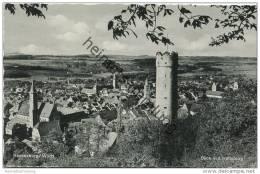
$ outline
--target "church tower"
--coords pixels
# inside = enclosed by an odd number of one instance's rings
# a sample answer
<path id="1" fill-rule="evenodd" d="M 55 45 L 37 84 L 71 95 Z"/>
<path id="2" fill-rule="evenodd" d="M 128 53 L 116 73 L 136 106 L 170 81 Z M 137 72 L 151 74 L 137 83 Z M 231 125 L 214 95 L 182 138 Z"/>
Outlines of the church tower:
<path id="1" fill-rule="evenodd" d="M 217 87 L 216 83 L 213 83 L 212 86 L 212 91 L 217 91 Z"/>
<path id="2" fill-rule="evenodd" d="M 146 78 L 144 86 L 144 98 L 149 99 L 150 97 L 150 89 L 148 81 L 148 78 Z"/>
<path id="3" fill-rule="evenodd" d="M 34 85 L 34 81 L 32 79 L 32 83 L 31 88 L 29 94 L 29 111 L 30 123 L 30 127 L 33 128 L 39 121 L 39 117 L 37 111 L 37 97 Z"/>
<path id="4" fill-rule="evenodd" d="M 96 81 L 93 87 L 93 93 L 96 94 L 97 94 L 97 81 Z"/>
<path id="5" fill-rule="evenodd" d="M 116 75 L 117 74 L 113 73 L 113 89 L 116 89 Z"/>
<path id="6" fill-rule="evenodd" d="M 175 51 L 171 53 L 167 52 L 161 55 L 157 55 L 156 62 L 156 100 L 155 104 L 157 108 L 158 112 L 156 116 L 162 118 L 167 119 L 171 123 L 177 118 L 178 100 L 177 77 L 178 59 L 178 55 Z"/>

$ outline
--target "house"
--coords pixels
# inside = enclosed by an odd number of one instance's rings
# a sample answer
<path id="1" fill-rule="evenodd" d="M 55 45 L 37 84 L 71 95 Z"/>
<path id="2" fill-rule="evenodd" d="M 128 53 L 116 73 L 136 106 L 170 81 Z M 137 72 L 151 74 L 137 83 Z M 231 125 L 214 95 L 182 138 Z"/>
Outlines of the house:
<path id="1" fill-rule="evenodd" d="M 210 91 L 211 90 L 206 91 L 206 96 L 209 98 L 220 98 L 218 99 L 222 98 L 223 92 L 219 91 L 217 91 L 217 86 L 214 82 L 212 85 L 212 90 Z"/>
<path id="2" fill-rule="evenodd" d="M 40 149 L 37 148 L 33 143 L 33 142 L 27 139 L 25 139 L 21 142 L 23 143 L 33 151 L 33 152 L 38 153 L 40 152 Z"/>
<path id="3" fill-rule="evenodd" d="M 224 92 L 218 91 L 206 91 L 206 96 L 209 98 L 220 98 L 218 99 L 224 98 L 222 97 L 223 93 Z"/>
<path id="4" fill-rule="evenodd" d="M 20 93 L 24 91 L 24 88 L 18 88 L 20 87 L 16 88 L 16 93 Z"/>
<path id="5" fill-rule="evenodd" d="M 47 122 L 40 122 L 34 127 L 32 131 L 32 135 L 33 141 L 38 142 L 39 142 L 43 139 L 47 137 L 52 136 L 52 133 L 56 135 L 62 135 L 62 132 L 60 127 L 59 120 L 53 120 L 55 121 Z"/>
<path id="6" fill-rule="evenodd" d="M 97 92 L 96 85 L 94 85 L 93 88 L 83 88 L 81 91 L 82 94 L 85 94 L 89 96 L 95 95 Z"/>
<path id="7" fill-rule="evenodd" d="M 108 95 L 108 91 L 107 88 L 105 88 L 100 91 L 100 96 L 105 97 L 109 96 Z"/>
<path id="8" fill-rule="evenodd" d="M 185 103 L 182 105 L 183 106 L 178 109 L 178 113 L 177 118 L 180 119 L 186 119 L 189 115 L 189 111 L 187 106 Z"/>
<path id="9" fill-rule="evenodd" d="M 123 83 L 120 87 L 121 91 L 124 93 L 128 93 L 128 89 L 126 85 L 124 84 Z"/>
<path id="10" fill-rule="evenodd" d="M 238 82 L 234 82 L 233 87 L 234 92 L 236 90 L 238 90 Z"/>
<path id="11" fill-rule="evenodd" d="M 42 110 L 40 112 L 40 122 L 49 122 L 52 118 L 56 108 L 55 109 L 55 104 L 47 103 L 43 103 Z"/>
<path id="12" fill-rule="evenodd" d="M 14 126 L 18 124 L 21 125 L 26 125 L 24 126 L 29 127 L 30 125 L 29 121 L 25 119 L 22 119 L 18 117 L 14 117 L 16 118 L 10 120 L 10 121 L 7 122 L 5 129 L 5 133 L 8 135 L 13 135 L 14 131 L 13 133 L 14 129 L 12 128 L 16 127 Z"/>
<path id="13" fill-rule="evenodd" d="M 83 119 L 87 118 L 90 116 L 82 110 L 78 110 L 64 107 L 58 107 L 57 110 L 61 113 L 60 124 L 62 130 L 64 130 L 62 129 L 68 125 L 68 123 L 79 122 Z"/>
<path id="14" fill-rule="evenodd" d="M 103 111 L 100 112 L 100 116 L 104 123 L 106 124 L 111 121 L 116 119 L 117 117 L 117 110 L 115 109 L 111 110 L 107 110 Z"/>
<path id="15" fill-rule="evenodd" d="M 199 113 L 201 108 L 201 105 L 194 103 L 193 102 L 190 106 L 189 111 L 190 115 L 193 116 Z"/>
<path id="16" fill-rule="evenodd" d="M 216 83 L 213 83 L 212 86 L 212 91 L 217 91 L 217 87 Z"/>
<path id="17" fill-rule="evenodd" d="M 34 81 L 32 81 L 32 85 L 30 90 L 29 93 L 29 99 L 30 100 L 21 102 L 19 105 L 17 113 L 14 113 L 12 119 L 11 118 L 9 122 L 7 122 L 5 129 L 7 135 L 12 135 L 16 132 L 20 130 L 19 127 L 26 131 L 26 132 L 22 134 L 18 132 L 17 136 L 25 136 L 25 134 L 32 137 L 33 140 L 37 140 L 40 139 L 40 132 L 43 131 L 39 129 L 43 128 L 38 126 L 43 122 L 47 124 L 53 124 L 52 120 L 55 109 L 55 105 L 54 104 L 37 102 L 37 93 L 34 86 Z M 50 130 L 51 129 L 46 130 L 49 132 Z"/>

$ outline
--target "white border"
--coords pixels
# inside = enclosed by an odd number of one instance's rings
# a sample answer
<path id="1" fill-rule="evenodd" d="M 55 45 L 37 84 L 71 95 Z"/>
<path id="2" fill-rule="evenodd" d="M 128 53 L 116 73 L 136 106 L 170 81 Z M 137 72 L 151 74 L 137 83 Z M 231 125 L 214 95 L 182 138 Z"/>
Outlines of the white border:
<path id="1" fill-rule="evenodd" d="M 3 156 L 1 147 L 0 156 L 1 166 L 0 173 L 5 173 L 9 174 L 18 173 L 35 173 L 39 174 L 52 173 L 57 173 L 57 172 L 65 174 L 78 173 L 82 173 L 86 174 L 87 172 L 92 173 L 114 173 L 112 174 L 118 173 L 122 174 L 122 172 L 129 174 L 133 173 L 137 174 L 146 172 L 152 174 L 157 174 L 158 172 L 169 173 L 174 174 L 172 173 L 180 174 L 184 173 L 201 174 L 205 170 L 215 170 L 217 174 L 220 168 L 205 168 L 207 169 L 199 168 L 178 168 L 180 169 L 172 168 L 167 168 L 157 169 L 159 168 L 141 169 L 136 168 L 122 169 L 119 168 L 115 169 L 110 169 L 102 168 L 98 169 L 84 168 L 43 168 L 37 169 L 31 168 L 25 169 L 27 168 L 3 168 L 2 163 Z M 60 1 L 55 0 L 51 1 L 39 0 L 30 1 L 32 0 L 21 0 L 17 1 L 7 0 L 3 0 L 1 4 L 1 15 L 3 12 L 3 2 L 13 2 L 11 3 L 20 2 L 29 2 L 60 3 L 65 3 L 76 4 L 83 3 L 94 4 L 107 3 L 109 2 L 115 4 L 122 3 L 126 4 L 133 3 L 161 3 L 174 4 L 178 3 L 187 4 L 198 4 L 202 5 L 215 4 L 226 4 L 224 5 L 233 4 L 257 4 L 258 5 L 257 1 L 239 0 L 234 1 L 232 0 L 225 0 L 227 1 L 219 0 L 210 1 L 200 0 L 193 1 L 177 0 L 164 0 L 166 1 L 158 0 L 129 0 L 122 2 L 124 0 L 98 0 L 94 1 L 76 0 L 76 2 L 71 2 L 71 0 L 58 0 Z M 3 59 L 1 57 L 0 61 L 1 71 L 0 81 L 3 83 Z M 0 84 L 0 96 L 3 96 L 3 84 Z M 257 81 L 260 78 L 258 69 L 260 68 L 258 63 L 257 70 Z M 258 44 L 257 56 L 258 56 L 259 45 L 258 45 L 259 36 L 257 32 L 257 46 Z M 242 170 L 246 171 L 248 169 L 234 168 L 229 169 L 232 170 Z M 3 102 L 1 97 L 0 104 L 0 110 L 2 114 L 2 106 Z M 3 42 L 1 42 L 1 53 L 3 56 Z M 259 144 L 259 129 L 258 127 L 258 132 L 257 139 Z M 259 169 L 255 169 L 254 172 L 255 173 L 259 172 Z M 2 29 L 2 14 L 0 23 Z M 0 130 L 0 134 L 2 137 L 2 127 Z M 0 138 L 0 143 L 2 146 L 2 138 Z M 259 98 L 259 94 L 256 100 L 260 101 Z M 260 88 L 258 85 L 257 89 L 259 92 Z M 257 166 L 259 166 L 259 160 L 258 158 Z M 258 24 L 259 22 L 259 12 L 258 14 Z M 2 30 L 1 39 L 3 40 L 2 36 L 3 32 Z M 257 123 L 259 127 L 259 118 Z M 257 155 L 259 158 L 259 149 Z M 220 169 L 225 169 L 224 167 Z M 226 174 L 229 170 L 228 168 Z"/>

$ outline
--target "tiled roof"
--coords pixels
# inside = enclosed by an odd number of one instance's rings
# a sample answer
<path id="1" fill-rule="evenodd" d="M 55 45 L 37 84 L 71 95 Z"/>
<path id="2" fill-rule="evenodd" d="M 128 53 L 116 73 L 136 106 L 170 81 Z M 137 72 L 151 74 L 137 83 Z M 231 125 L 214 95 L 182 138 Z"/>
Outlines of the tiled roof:
<path id="1" fill-rule="evenodd" d="M 57 110 L 61 112 L 63 115 L 67 115 L 79 112 L 82 112 L 82 110 L 77 110 L 72 108 L 64 107 L 57 107 Z"/>
<path id="2" fill-rule="evenodd" d="M 59 122 L 59 120 L 54 120 L 50 122 L 45 122 L 39 123 L 38 128 L 39 133 L 41 137 L 44 136 L 48 135 L 50 132 L 61 133 L 62 133 L 61 130 Z"/>
<path id="3" fill-rule="evenodd" d="M 92 89 L 87 88 L 83 88 L 81 91 L 81 93 L 90 94 L 95 94 L 95 90 L 91 88 Z"/>
<path id="4" fill-rule="evenodd" d="M 20 105 L 18 110 L 18 114 L 26 116 L 29 116 L 29 101 L 23 101 Z"/>
<path id="5" fill-rule="evenodd" d="M 51 114 L 51 112 L 52 112 L 54 108 L 54 104 L 49 103 L 45 103 L 41 113 L 40 112 L 40 117 L 42 117 L 49 118 Z"/>
<path id="6" fill-rule="evenodd" d="M 6 129 L 12 130 L 12 129 L 15 124 L 26 124 L 28 127 L 30 123 L 29 124 L 28 120 L 23 119 L 19 117 L 15 117 L 15 118 L 9 121 L 6 126 Z"/>
<path id="7" fill-rule="evenodd" d="M 223 93 L 224 92 L 218 91 L 206 91 L 206 95 L 219 96 L 221 96 Z"/>

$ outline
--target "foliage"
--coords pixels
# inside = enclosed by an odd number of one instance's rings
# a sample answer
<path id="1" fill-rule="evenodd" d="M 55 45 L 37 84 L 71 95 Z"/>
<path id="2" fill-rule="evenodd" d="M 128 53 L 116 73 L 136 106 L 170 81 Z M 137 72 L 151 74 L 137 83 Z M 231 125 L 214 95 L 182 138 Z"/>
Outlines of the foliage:
<path id="1" fill-rule="evenodd" d="M 149 39 L 153 42 L 157 44 L 160 42 L 164 44 L 165 45 L 173 45 L 173 43 L 164 35 L 165 27 L 158 25 L 157 24 L 157 17 L 161 15 L 165 16 L 173 14 L 173 10 L 168 8 L 167 9 L 165 5 L 161 5 L 157 6 L 154 4 L 148 4 L 142 5 L 132 4 L 127 7 L 127 9 L 122 10 L 121 14 L 117 16 L 115 16 L 113 20 L 109 21 L 108 26 L 108 30 L 113 30 L 113 39 L 117 39 L 122 36 L 127 37 L 125 36 L 130 34 L 130 32 L 136 36 L 137 38 L 137 34 L 129 27 L 132 25 L 136 26 L 136 21 L 134 20 L 139 19 L 145 22 L 145 25 L 148 31 L 146 34 L 147 39 Z M 130 17 L 126 20 L 124 20 L 122 15 L 126 13 L 130 13 L 129 14 Z"/>
<path id="2" fill-rule="evenodd" d="M 35 3 L 31 4 L 23 3 L 25 4 L 19 4 L 19 7 L 25 12 L 27 16 L 37 16 L 38 18 L 41 17 L 45 19 L 45 15 L 42 12 L 42 11 L 44 8 L 47 12 L 47 8 L 48 10 L 47 4 L 39 4 Z M 7 10 L 12 14 L 14 15 L 16 11 L 16 6 L 15 4 L 7 3 L 5 5 L 5 10 Z"/>
<path id="3" fill-rule="evenodd" d="M 206 15 L 193 15 L 192 11 L 183 6 L 178 5 L 178 9 L 174 10 L 169 8 L 165 5 L 147 4 L 143 5 L 135 4 L 130 4 L 127 8 L 122 10 L 121 13 L 108 22 L 108 30 L 111 30 L 113 33 L 113 38 L 117 39 L 121 37 L 126 37 L 132 33 L 136 37 L 138 36 L 133 29 L 133 27 L 136 27 L 136 21 L 139 20 L 143 22 L 147 30 L 145 34 L 148 40 L 150 40 L 156 44 L 162 43 L 166 46 L 175 44 L 168 36 L 165 36 L 166 30 L 165 26 L 158 25 L 160 17 L 172 16 L 178 13 L 179 15 L 179 22 L 183 24 L 185 28 L 188 27 L 193 27 L 194 29 L 201 28 L 211 22 L 215 22 L 215 28 L 228 28 L 233 31 L 219 35 L 215 40 L 213 37 L 210 46 L 218 46 L 227 43 L 231 40 L 235 39 L 240 40 L 245 40 L 244 35 L 244 31 L 250 29 L 257 29 L 255 17 L 257 11 L 256 6 L 248 5 L 244 5 L 240 6 L 236 5 L 224 6 L 215 5 L 210 7 L 217 9 L 224 17 L 224 19 L 218 18 L 214 18 L 210 16 Z M 197 6 L 191 6 L 195 8 Z"/>
<path id="4" fill-rule="evenodd" d="M 252 6 L 246 5 L 242 6 L 236 5 L 233 5 L 229 6 L 212 6 L 218 8 L 225 17 L 225 19 L 215 19 L 215 28 L 220 28 L 218 27 L 227 28 L 232 28 L 232 31 L 223 34 L 218 36 L 217 37 L 216 39 L 212 38 L 212 43 L 211 41 L 210 46 L 218 46 L 227 43 L 231 40 L 235 39 L 237 40 L 241 40 L 245 41 L 244 32 L 244 31 L 249 29 L 253 29 L 257 30 L 256 21 L 256 16 L 257 10 L 256 6 Z"/>
<path id="5" fill-rule="evenodd" d="M 120 73 L 124 70 L 120 67 L 119 63 L 116 63 L 115 61 L 107 59 L 108 60 L 104 60 L 102 63 L 102 67 L 103 65 L 109 72 L 113 73 L 118 72 Z"/>
<path id="6" fill-rule="evenodd" d="M 254 164 L 256 162 L 257 122 L 257 107 L 255 103 L 256 99 L 256 82 L 249 80 L 239 79 L 239 91 L 231 91 L 224 97 L 223 101 L 210 101 L 205 104 L 205 109 L 201 111 L 196 120 L 199 127 L 197 133 L 196 146 L 193 153 L 194 157 L 190 157 L 197 161 L 201 156 L 216 157 L 241 157 L 245 160 L 241 162 L 237 161 L 200 161 L 199 165 L 202 167 L 247 167 Z M 198 168 L 198 163 L 189 165 L 196 165 Z"/>

